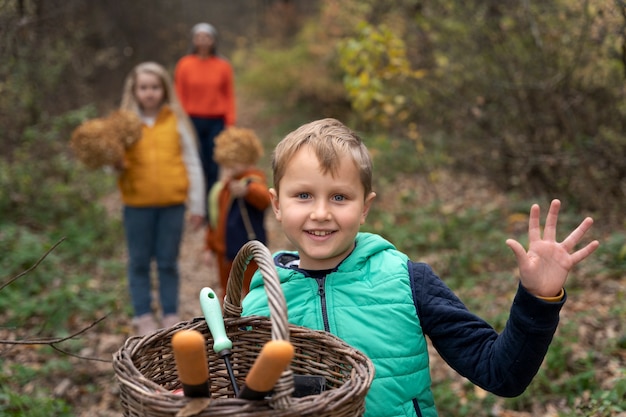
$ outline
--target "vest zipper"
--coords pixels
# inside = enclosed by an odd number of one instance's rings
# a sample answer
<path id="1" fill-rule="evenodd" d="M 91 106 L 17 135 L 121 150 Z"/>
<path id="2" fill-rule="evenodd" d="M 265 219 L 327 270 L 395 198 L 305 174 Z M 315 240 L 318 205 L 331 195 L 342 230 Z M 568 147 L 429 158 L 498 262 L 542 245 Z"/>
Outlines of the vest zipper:
<path id="1" fill-rule="evenodd" d="M 417 398 L 414 398 L 413 401 L 413 405 L 417 415 L 417 417 L 422 417 L 423 415 L 419 406 L 419 403 Z"/>
<path id="2" fill-rule="evenodd" d="M 320 299 L 322 313 L 324 328 L 325 332 L 330 332 L 330 328 L 328 319 L 327 308 L 325 293 L 325 284 L 326 276 L 320 278 L 315 278 L 318 284 L 318 292 Z"/>

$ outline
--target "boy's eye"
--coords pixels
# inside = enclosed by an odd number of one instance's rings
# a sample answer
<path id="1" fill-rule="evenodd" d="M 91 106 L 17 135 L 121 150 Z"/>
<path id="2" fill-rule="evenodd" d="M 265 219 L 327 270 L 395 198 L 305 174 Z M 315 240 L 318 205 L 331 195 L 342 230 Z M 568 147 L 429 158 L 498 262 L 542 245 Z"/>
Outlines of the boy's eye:
<path id="1" fill-rule="evenodd" d="M 345 196 L 341 195 L 336 195 L 332 197 L 333 201 L 343 201 L 345 200 Z"/>
<path id="2" fill-rule="evenodd" d="M 300 199 L 305 199 L 309 198 L 310 194 L 305 192 L 301 192 L 303 193 L 300 193 L 296 196 Z"/>

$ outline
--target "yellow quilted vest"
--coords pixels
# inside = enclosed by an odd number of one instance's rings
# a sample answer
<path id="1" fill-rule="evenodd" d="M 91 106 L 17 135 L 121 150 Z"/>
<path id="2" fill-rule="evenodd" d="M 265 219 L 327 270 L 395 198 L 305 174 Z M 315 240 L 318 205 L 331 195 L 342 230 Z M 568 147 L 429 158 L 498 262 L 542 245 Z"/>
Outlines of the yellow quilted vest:
<path id="1" fill-rule="evenodd" d="M 142 130 L 142 138 L 132 146 L 126 150 L 125 157 L 126 168 L 121 175 L 118 182 L 124 204 L 135 207 L 160 206 L 166 206 L 180 204 L 186 202 L 189 182 L 183 156 L 183 152 L 178 130 L 176 116 L 169 108 L 164 106 L 158 114 L 154 125 L 150 127 L 144 124 Z"/>

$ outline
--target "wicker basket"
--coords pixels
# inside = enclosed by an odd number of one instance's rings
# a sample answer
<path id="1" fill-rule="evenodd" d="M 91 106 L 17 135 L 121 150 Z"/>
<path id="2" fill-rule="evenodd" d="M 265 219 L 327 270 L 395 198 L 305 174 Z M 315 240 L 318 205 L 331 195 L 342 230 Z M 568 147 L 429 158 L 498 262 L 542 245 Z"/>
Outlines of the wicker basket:
<path id="1" fill-rule="evenodd" d="M 182 410 L 189 410 L 190 402 L 198 400 L 174 394 L 174 390 L 181 388 L 171 346 L 171 337 L 181 329 L 194 329 L 200 331 L 206 338 L 207 357 L 209 362 L 211 399 L 191 414 L 182 411 L 179 415 L 216 416 L 334 416 L 360 416 L 364 413 L 365 397 L 373 379 L 374 369 L 372 362 L 362 353 L 331 334 L 288 324 L 286 304 L 269 250 L 259 242 L 253 241 L 246 244 L 237 255 L 232 268 L 224 304 L 224 319 L 227 335 L 233 344 L 230 359 L 239 386 L 243 385 L 245 377 L 265 343 L 273 339 L 289 340 L 295 348 L 295 356 L 290 366 L 281 376 L 270 400 L 250 401 L 235 398 L 224 360 L 213 351 L 213 341 L 203 316 L 142 337 L 130 337 L 114 356 L 113 365 L 120 387 L 121 402 L 125 416 L 143 416 L 158 417 L 175 416 Z M 245 268 L 253 258 L 258 264 L 264 279 L 271 317 L 254 316 L 241 318 L 241 292 Z M 298 398 L 292 397 L 294 387 L 293 374 L 324 376 L 327 383 L 326 390 L 320 394 Z"/>

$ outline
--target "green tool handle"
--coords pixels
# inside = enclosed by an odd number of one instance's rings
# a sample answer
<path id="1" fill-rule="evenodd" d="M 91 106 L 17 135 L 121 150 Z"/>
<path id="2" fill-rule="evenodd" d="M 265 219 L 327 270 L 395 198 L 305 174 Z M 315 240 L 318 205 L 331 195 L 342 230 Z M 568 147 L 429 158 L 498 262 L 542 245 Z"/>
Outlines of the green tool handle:
<path id="1" fill-rule="evenodd" d="M 214 340 L 213 348 L 216 353 L 219 354 L 225 350 L 230 351 L 233 345 L 231 340 L 227 338 L 223 317 L 219 300 L 215 292 L 211 288 L 205 287 L 200 291 L 200 304 L 207 324 Z"/>

